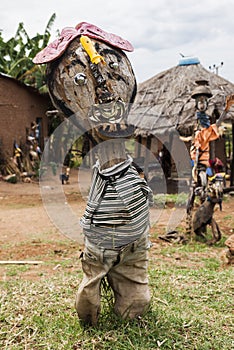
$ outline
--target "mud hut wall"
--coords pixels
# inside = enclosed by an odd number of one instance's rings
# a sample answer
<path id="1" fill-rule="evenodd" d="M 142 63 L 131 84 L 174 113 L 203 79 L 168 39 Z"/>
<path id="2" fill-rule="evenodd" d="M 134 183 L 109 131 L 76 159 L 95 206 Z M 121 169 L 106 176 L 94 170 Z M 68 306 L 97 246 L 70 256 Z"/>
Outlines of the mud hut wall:
<path id="1" fill-rule="evenodd" d="M 147 145 L 147 138 L 150 137 L 151 137 L 151 143 L 149 157 L 149 162 L 155 162 L 155 158 L 157 158 L 158 160 L 159 152 L 162 148 L 162 144 L 157 138 L 150 136 L 141 136 L 141 135 L 137 137 L 136 136 L 135 141 L 134 156 L 136 159 L 138 158 L 142 159 L 145 158 Z"/>
<path id="2" fill-rule="evenodd" d="M 142 136 L 140 135 L 135 138 L 134 154 L 134 158 L 144 158 L 145 156 L 145 150 L 147 143 L 147 137 Z"/>
<path id="3" fill-rule="evenodd" d="M 50 104 L 50 100 L 48 96 L 44 96 L 33 90 L 33 89 L 21 84 L 14 79 L 0 76 L 0 136 L 2 151 L 6 156 L 13 156 L 13 148 L 14 140 L 19 144 L 25 144 L 26 140 L 26 128 L 31 129 L 31 123 L 37 120 L 37 118 L 41 119 L 41 138 L 42 144 L 44 139 L 48 134 L 48 127 L 47 118 L 45 114 Z"/>
<path id="4" fill-rule="evenodd" d="M 218 138 L 220 139 L 215 140 L 215 156 L 219 158 L 223 163 L 225 168 L 227 167 L 227 159 L 225 147 L 225 138 L 223 137 Z"/>

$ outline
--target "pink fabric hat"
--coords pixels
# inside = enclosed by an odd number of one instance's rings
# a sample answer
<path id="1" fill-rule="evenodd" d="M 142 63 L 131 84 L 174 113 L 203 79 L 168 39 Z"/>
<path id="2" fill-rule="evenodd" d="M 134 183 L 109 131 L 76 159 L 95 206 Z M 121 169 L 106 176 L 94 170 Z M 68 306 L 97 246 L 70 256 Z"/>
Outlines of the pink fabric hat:
<path id="1" fill-rule="evenodd" d="M 122 50 L 129 51 L 134 51 L 133 47 L 130 42 L 114 34 L 106 32 L 94 25 L 86 22 L 80 22 L 75 28 L 69 27 L 62 29 L 61 33 L 59 38 L 55 40 L 51 43 L 34 57 L 33 62 L 36 64 L 41 64 L 50 62 L 56 59 L 62 55 L 72 40 L 79 36 L 84 35 L 88 36 L 88 37 L 100 40 L 118 48 Z"/>

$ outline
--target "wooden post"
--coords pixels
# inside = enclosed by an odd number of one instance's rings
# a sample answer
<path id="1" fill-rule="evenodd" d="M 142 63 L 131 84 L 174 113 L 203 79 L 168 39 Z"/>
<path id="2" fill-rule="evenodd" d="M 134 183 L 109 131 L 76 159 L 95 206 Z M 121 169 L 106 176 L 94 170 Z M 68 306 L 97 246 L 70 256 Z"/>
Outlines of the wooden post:
<path id="1" fill-rule="evenodd" d="M 232 152 L 231 167 L 230 183 L 230 186 L 233 186 L 234 184 L 234 122 L 232 122 Z"/>
<path id="2" fill-rule="evenodd" d="M 210 141 L 210 159 L 215 159 L 216 155 L 215 148 L 215 141 Z"/>
<path id="3" fill-rule="evenodd" d="M 146 146 L 145 152 L 144 169 L 144 174 L 147 179 L 148 179 L 149 169 L 150 152 L 151 148 L 151 135 L 149 135 L 148 137 L 147 135 Z"/>
<path id="4" fill-rule="evenodd" d="M 216 155 L 216 152 L 215 141 L 210 141 L 209 144 L 210 150 L 209 155 L 210 159 L 215 159 Z M 210 119 L 210 123 L 212 124 L 216 123 L 216 117 L 214 112 Z"/>
<path id="5" fill-rule="evenodd" d="M 137 138 L 137 141 L 136 146 L 137 144 L 136 151 L 136 158 L 140 158 L 141 156 L 141 150 L 142 138 L 140 134 Z"/>

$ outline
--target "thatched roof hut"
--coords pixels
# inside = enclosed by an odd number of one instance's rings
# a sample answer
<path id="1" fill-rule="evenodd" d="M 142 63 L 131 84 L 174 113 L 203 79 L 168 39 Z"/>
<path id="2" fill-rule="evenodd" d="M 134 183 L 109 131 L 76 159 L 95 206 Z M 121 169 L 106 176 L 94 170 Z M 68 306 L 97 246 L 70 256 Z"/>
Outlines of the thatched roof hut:
<path id="1" fill-rule="evenodd" d="M 143 155 L 141 148 L 142 144 L 151 150 L 154 154 L 158 154 L 161 148 L 165 142 L 170 145 L 166 147 L 170 152 L 175 149 L 179 150 L 180 144 L 178 140 L 178 135 L 187 136 L 191 135 L 196 124 L 196 108 L 194 99 L 191 96 L 192 92 L 196 86 L 196 81 L 201 80 L 206 80 L 213 95 L 210 99 L 206 113 L 211 117 L 211 123 L 217 120 L 224 108 L 226 95 L 234 94 L 234 84 L 223 78 L 207 70 L 202 66 L 197 58 L 193 59 L 182 59 L 177 66 L 162 72 L 142 83 L 138 84 L 138 91 L 128 121 L 136 126 L 135 136 L 138 142 L 137 149 L 135 153 L 136 158 Z M 225 167 L 227 158 L 225 147 L 225 139 L 214 141 L 218 143 L 213 148 L 214 154 L 225 162 Z M 234 131 L 234 105 L 226 116 L 225 121 L 232 122 Z M 234 178 L 234 163 L 232 159 L 231 166 L 231 178 Z M 148 166 L 149 161 L 145 160 L 143 165 Z M 177 142 L 175 145 L 175 134 L 177 134 Z"/>
<path id="2" fill-rule="evenodd" d="M 189 64 L 184 64 L 182 59 L 179 65 L 162 72 L 144 82 L 139 84 L 136 99 L 133 106 L 129 121 L 138 127 L 138 133 L 146 133 L 155 135 L 166 133 L 172 129 L 176 129 L 182 134 L 191 134 L 191 129 L 196 121 L 194 100 L 190 97 L 196 85 L 195 81 L 200 80 L 207 80 L 213 95 L 209 102 L 209 106 L 207 112 L 209 116 L 217 115 L 223 110 L 226 96 L 234 93 L 234 84 L 219 76 L 205 69 L 197 60 L 193 61 Z M 234 108 L 232 108 L 225 118 L 234 120 Z"/>

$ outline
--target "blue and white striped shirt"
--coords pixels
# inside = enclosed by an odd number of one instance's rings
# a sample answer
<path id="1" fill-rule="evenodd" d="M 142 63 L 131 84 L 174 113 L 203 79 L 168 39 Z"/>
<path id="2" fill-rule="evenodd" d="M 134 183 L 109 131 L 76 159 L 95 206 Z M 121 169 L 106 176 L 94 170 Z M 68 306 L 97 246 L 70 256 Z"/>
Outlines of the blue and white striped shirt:
<path id="1" fill-rule="evenodd" d="M 152 204 L 152 192 L 145 180 L 141 178 L 135 168 L 128 159 L 128 160 L 109 170 L 111 171 L 100 172 L 98 165 L 95 165 L 90 192 L 86 209 L 81 221 L 81 226 L 83 227 L 85 235 L 91 243 L 107 249 L 113 249 L 121 247 L 138 239 L 149 225 L 149 205 Z"/>

